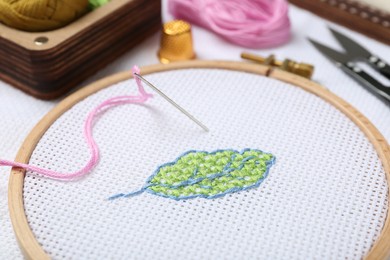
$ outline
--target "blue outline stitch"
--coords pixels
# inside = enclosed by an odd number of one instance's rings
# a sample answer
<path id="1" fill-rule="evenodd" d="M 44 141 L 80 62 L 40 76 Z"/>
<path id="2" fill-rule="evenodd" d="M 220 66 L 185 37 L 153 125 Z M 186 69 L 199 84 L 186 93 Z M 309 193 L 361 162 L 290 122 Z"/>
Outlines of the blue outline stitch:
<path id="1" fill-rule="evenodd" d="M 233 193 L 257 187 L 259 187 L 263 180 L 267 178 L 270 168 L 275 164 L 276 158 L 272 153 L 272 158 L 266 162 L 266 170 L 261 178 L 255 183 L 251 185 L 244 187 L 235 187 L 225 191 L 225 192 L 210 196 L 209 195 L 197 194 L 189 196 L 180 196 L 178 197 L 156 192 L 147 188 L 157 185 L 170 188 L 176 188 L 200 182 L 205 179 L 214 179 L 228 174 L 236 169 L 232 168 L 228 170 L 232 163 L 237 153 L 241 154 L 241 155 L 248 151 L 254 151 L 262 153 L 271 154 L 258 149 L 254 149 L 246 148 L 240 152 L 236 150 L 232 149 L 220 149 L 210 152 L 199 150 L 190 150 L 184 153 L 178 157 L 172 162 L 166 163 L 161 165 L 156 169 L 152 175 L 148 177 L 146 182 L 147 184 L 140 189 L 126 194 L 122 193 L 117 194 L 112 196 L 107 199 L 112 200 L 122 197 L 131 197 L 146 192 L 155 195 L 176 200 L 190 199 L 198 197 L 201 198 L 212 199 L 224 196 L 229 193 Z M 173 165 L 177 163 L 180 159 L 188 154 L 193 153 L 205 153 L 211 155 L 221 152 L 225 152 L 226 151 L 230 151 L 234 153 L 231 158 L 231 161 L 224 167 L 223 172 L 221 172 L 210 174 L 205 177 L 194 179 L 190 179 L 182 182 L 176 185 L 156 184 L 151 183 L 151 180 L 159 173 L 160 169 L 164 167 Z M 256 157 L 253 156 L 249 156 L 242 159 L 242 164 L 237 169 L 239 170 L 243 168 L 245 162 Z M 198 172 L 198 168 L 196 168 L 191 177 L 195 177 Z M 209 186 L 204 186 L 204 188 L 208 189 L 212 188 Z"/>

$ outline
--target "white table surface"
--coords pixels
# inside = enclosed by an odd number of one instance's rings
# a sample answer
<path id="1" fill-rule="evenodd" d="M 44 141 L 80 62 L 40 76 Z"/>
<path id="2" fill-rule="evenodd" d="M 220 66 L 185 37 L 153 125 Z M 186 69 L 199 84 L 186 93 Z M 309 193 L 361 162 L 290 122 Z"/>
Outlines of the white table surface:
<path id="1" fill-rule="evenodd" d="M 306 37 L 309 36 L 337 48 L 337 42 L 331 36 L 326 26 L 330 23 L 292 5 L 290 11 L 293 37 L 289 43 L 278 48 L 263 50 L 245 50 L 262 55 L 276 54 L 279 59 L 288 58 L 316 65 L 314 79 L 350 103 L 367 116 L 382 133 L 389 142 L 390 140 L 390 103 L 373 95 L 347 76 L 340 70 L 320 54 L 307 42 Z M 24 139 L 38 121 L 60 101 L 42 101 L 29 96 L 5 83 L 0 81 L 0 159 L 13 159 Z M 128 70 L 135 64 L 141 66 L 158 63 L 156 54 L 159 47 L 159 33 L 151 37 L 82 84 L 85 85 L 96 80 L 120 71 Z M 0 167 L 0 259 L 21 259 L 22 255 L 15 238 L 9 216 L 7 197 L 8 183 L 10 167 Z M 228 43 L 214 35 L 200 28 L 193 27 L 194 48 L 199 59 L 224 60 L 240 60 L 240 53 L 246 49 Z M 390 47 L 339 26 L 333 25 L 337 29 L 357 40 L 376 54 L 390 62 Z M 164 1 L 163 12 L 164 22 L 172 19 L 166 10 L 166 5 Z"/>

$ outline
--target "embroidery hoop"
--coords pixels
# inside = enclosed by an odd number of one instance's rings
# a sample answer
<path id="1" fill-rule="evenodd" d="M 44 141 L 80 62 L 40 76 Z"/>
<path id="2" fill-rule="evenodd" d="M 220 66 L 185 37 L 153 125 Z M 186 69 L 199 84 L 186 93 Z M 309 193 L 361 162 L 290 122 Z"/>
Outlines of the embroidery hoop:
<path id="1" fill-rule="evenodd" d="M 388 144 L 384 138 L 368 119 L 342 99 L 315 83 L 295 75 L 278 70 L 273 70 L 265 66 L 233 62 L 205 61 L 190 61 L 192 62 L 174 63 L 167 65 L 155 65 L 142 68 L 142 74 L 145 75 L 152 73 L 173 70 L 194 68 L 231 70 L 250 73 L 265 76 L 292 84 L 299 87 L 308 92 L 312 93 L 326 101 L 339 110 L 354 122 L 366 136 L 375 148 L 385 170 L 387 180 L 390 176 L 390 152 Z M 24 209 L 23 193 L 24 177 L 24 170 L 12 169 L 9 184 L 9 208 L 12 222 L 16 236 L 22 250 L 26 257 L 37 259 L 48 259 L 49 257 L 44 251 L 36 239 L 28 224 Z M 100 90 L 108 87 L 118 82 L 131 78 L 130 72 L 122 72 L 98 81 L 79 91 L 73 94 L 67 98 L 45 116 L 30 133 L 21 147 L 15 161 L 28 163 L 30 157 L 38 142 L 45 132 L 53 123 L 57 119 L 70 108 L 86 97 Z M 387 218 L 379 238 L 367 256 L 367 259 L 384 259 L 388 256 L 390 249 L 390 220 Z"/>

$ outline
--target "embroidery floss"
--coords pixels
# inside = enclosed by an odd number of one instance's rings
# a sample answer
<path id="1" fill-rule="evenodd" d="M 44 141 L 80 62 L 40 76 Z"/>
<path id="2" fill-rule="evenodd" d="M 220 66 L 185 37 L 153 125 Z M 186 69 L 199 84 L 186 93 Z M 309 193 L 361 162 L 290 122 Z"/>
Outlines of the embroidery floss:
<path id="1" fill-rule="evenodd" d="M 93 10 L 94 9 L 95 9 L 100 7 L 108 3 L 111 0 L 89 0 L 89 4 Z"/>
<path id="2" fill-rule="evenodd" d="M 41 174 L 46 177 L 62 180 L 70 180 L 82 177 L 93 169 L 97 165 L 99 158 L 99 151 L 96 143 L 93 137 L 92 130 L 94 120 L 97 115 L 112 107 L 113 107 L 125 104 L 130 104 L 145 103 L 148 99 L 152 97 L 152 94 L 147 93 L 143 87 L 141 82 L 138 77 L 134 77 L 138 88 L 139 94 L 137 95 L 119 96 L 108 99 L 104 101 L 92 110 L 85 121 L 84 126 L 84 135 L 86 139 L 91 155 L 89 160 L 85 166 L 81 169 L 77 171 L 70 173 L 62 173 L 26 164 L 5 160 L 0 160 L 0 166 L 9 166 L 22 168 L 31 171 Z M 140 72 L 139 68 L 135 65 L 132 70 L 133 75 Z"/>
<path id="3" fill-rule="evenodd" d="M 55 179 L 64 180 L 70 180 L 81 177 L 91 171 L 96 165 L 99 159 L 99 151 L 96 143 L 93 138 L 92 131 L 92 127 L 94 119 L 97 115 L 109 108 L 120 105 L 127 104 L 144 103 L 153 95 L 146 92 L 143 87 L 141 81 L 143 81 L 169 102 L 176 108 L 192 120 L 206 131 L 206 132 L 210 130 L 198 120 L 157 88 L 152 84 L 140 75 L 140 71 L 138 67 L 134 65 L 132 72 L 138 87 L 139 95 L 131 96 L 117 96 L 104 101 L 90 112 L 84 124 L 84 135 L 91 153 L 90 161 L 80 170 L 72 173 L 62 173 L 26 164 L 10 161 L 0 159 L 0 166 L 9 166 L 22 168 L 31 171 L 42 174 L 44 176 Z"/>
<path id="4" fill-rule="evenodd" d="M 288 4 L 286 0 L 226 0 L 222 1 L 216 0 L 169 0 L 168 5 L 169 11 L 175 18 L 185 20 L 205 28 L 213 32 L 231 42 L 238 45 L 251 48 L 262 48 L 273 47 L 287 42 L 290 38 L 290 22 L 288 16 Z"/>
<path id="5" fill-rule="evenodd" d="M 228 149 L 229 150 L 217 150 L 213 152 L 199 151 L 189 151 L 185 153 L 172 162 L 161 165 L 157 169 L 146 181 L 146 185 L 139 190 L 125 194 L 121 193 L 108 198 L 111 200 L 122 197 L 131 197 L 146 192 L 156 195 L 177 200 L 199 197 L 211 199 L 223 196 L 227 194 L 253 188 L 258 187 L 267 176 L 270 168 L 275 163 L 275 158 L 272 154 L 263 152 L 256 149 L 245 149 L 240 152 Z"/>

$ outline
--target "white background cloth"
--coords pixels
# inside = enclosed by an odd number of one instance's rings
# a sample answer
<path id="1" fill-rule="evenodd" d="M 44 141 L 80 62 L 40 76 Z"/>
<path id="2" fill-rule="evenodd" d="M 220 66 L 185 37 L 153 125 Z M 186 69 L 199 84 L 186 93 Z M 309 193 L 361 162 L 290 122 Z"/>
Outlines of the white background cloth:
<path id="1" fill-rule="evenodd" d="M 298 8 L 291 6 L 290 13 L 293 37 L 290 43 L 284 46 L 273 49 L 263 50 L 247 50 L 262 55 L 276 54 L 279 59 L 290 58 L 295 60 L 314 64 L 316 68 L 314 79 L 349 102 L 367 116 L 382 133 L 389 142 L 390 138 L 390 105 L 372 94 L 356 83 L 320 54 L 307 42 L 306 37 L 309 36 L 337 48 L 337 42 L 331 36 L 327 28 L 328 22 Z M 6 159 L 13 159 L 24 139 L 37 122 L 52 108 L 56 105 L 59 101 L 40 101 L 25 94 L 0 81 L 0 157 Z M 9 168 L 0 168 L 0 259 L 20 259 L 22 256 L 15 239 L 9 217 L 7 198 Z M 156 34 L 91 78 L 84 84 L 117 72 L 130 69 L 134 63 L 140 66 L 159 63 L 156 55 L 159 45 L 159 34 Z M 240 53 L 245 49 L 230 44 L 210 33 L 194 26 L 193 33 L 195 51 L 199 59 L 240 60 Z M 386 54 L 390 53 L 390 47 L 364 36 L 341 27 L 335 26 L 339 30 L 355 39 L 386 60 Z M 170 19 L 164 6 L 163 12 L 165 21 Z"/>

